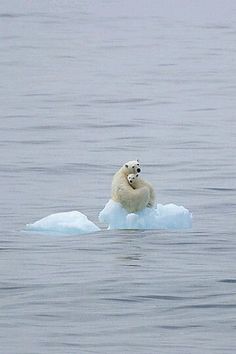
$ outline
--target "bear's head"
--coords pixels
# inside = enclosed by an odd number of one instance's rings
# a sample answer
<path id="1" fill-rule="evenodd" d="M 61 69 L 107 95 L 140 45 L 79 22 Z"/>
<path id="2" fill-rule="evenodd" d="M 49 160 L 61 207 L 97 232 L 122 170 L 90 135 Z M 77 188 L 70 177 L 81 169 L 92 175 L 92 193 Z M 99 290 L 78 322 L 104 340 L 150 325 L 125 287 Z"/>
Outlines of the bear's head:
<path id="1" fill-rule="evenodd" d="M 139 160 L 133 160 L 135 161 L 130 161 L 125 163 L 122 168 L 122 169 L 126 176 L 128 176 L 130 174 L 135 174 L 136 176 L 136 174 L 141 172 L 141 168 L 140 165 Z"/>
<path id="2" fill-rule="evenodd" d="M 137 174 L 129 174 L 127 178 L 129 183 L 132 187 L 135 187 L 135 183 L 139 175 Z"/>

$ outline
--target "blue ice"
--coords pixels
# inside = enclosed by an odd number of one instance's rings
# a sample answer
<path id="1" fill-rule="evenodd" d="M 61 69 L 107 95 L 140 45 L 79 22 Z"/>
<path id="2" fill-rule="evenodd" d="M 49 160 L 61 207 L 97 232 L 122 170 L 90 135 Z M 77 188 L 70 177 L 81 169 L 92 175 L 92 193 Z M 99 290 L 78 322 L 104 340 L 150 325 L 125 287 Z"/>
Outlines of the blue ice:
<path id="1" fill-rule="evenodd" d="M 84 234 L 89 233 L 96 232 L 100 230 L 98 226 L 97 226 L 87 218 L 87 216 L 78 211 L 72 211 L 68 212 L 64 212 L 60 213 L 52 214 L 35 222 L 32 224 L 26 224 L 26 230 L 38 232 L 46 232 L 62 234 Z"/>
<path id="2" fill-rule="evenodd" d="M 127 212 L 119 203 L 109 200 L 102 211 L 99 214 L 99 221 L 107 225 L 109 230 L 114 229 L 184 229 L 191 228 L 192 224 L 192 214 L 187 209 L 182 206 L 178 206 L 174 204 L 166 204 L 168 205 L 157 204 L 156 208 L 146 208 L 141 211 L 134 213 Z M 65 212 L 53 214 L 43 218 L 31 224 L 26 224 L 26 230 L 43 233 L 66 234 L 85 234 L 100 231 L 100 228 L 88 219 L 87 216 L 78 211 L 71 211 L 69 212 Z"/>
<path id="3" fill-rule="evenodd" d="M 156 208 L 146 208 L 138 212 L 134 213 L 129 213 L 122 207 L 120 203 L 114 202 L 113 200 L 109 200 L 102 211 L 100 212 L 99 217 L 100 222 L 104 223 L 108 225 L 108 229 L 184 229 L 191 228 L 192 224 L 192 215 L 187 209 L 182 206 L 178 206 L 174 204 L 166 204 L 168 205 L 157 204 Z"/>

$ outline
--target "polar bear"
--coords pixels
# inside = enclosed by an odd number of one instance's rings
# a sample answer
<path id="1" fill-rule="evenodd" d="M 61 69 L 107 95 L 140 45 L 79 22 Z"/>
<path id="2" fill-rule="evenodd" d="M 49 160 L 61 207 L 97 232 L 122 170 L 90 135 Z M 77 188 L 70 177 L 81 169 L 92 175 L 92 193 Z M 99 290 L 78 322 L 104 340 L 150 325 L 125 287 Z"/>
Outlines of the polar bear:
<path id="1" fill-rule="evenodd" d="M 133 189 L 129 183 L 127 178 L 129 174 L 136 174 L 141 172 L 140 164 L 138 160 L 133 160 L 135 161 L 130 161 L 126 163 L 117 171 L 113 177 L 112 184 L 112 200 L 121 204 L 127 211 L 131 213 L 139 211 L 145 208 L 148 204 L 150 200 L 150 189 L 147 185 L 137 189 Z"/>
<path id="2" fill-rule="evenodd" d="M 139 174 L 129 174 L 127 177 L 127 179 L 132 188 L 136 190 L 145 186 L 149 188 L 150 197 L 147 207 L 152 208 L 154 208 L 156 203 L 156 198 L 154 189 L 150 183 L 143 179 L 139 177 Z"/>

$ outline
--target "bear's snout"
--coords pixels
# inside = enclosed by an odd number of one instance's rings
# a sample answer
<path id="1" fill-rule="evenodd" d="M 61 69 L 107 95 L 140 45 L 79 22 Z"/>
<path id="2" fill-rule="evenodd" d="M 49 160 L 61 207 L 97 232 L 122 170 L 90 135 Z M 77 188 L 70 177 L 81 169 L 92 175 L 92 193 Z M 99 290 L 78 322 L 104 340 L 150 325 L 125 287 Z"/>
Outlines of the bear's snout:
<path id="1" fill-rule="evenodd" d="M 141 169 L 139 168 L 137 168 L 137 172 L 140 173 L 141 171 Z"/>

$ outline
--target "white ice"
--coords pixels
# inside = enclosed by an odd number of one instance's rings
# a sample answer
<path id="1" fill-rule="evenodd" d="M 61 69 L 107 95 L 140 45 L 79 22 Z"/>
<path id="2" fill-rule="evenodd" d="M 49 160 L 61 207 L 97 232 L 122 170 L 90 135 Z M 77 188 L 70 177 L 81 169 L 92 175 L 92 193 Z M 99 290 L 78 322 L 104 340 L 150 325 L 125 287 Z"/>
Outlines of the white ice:
<path id="1" fill-rule="evenodd" d="M 108 229 L 182 229 L 191 228 L 192 224 L 192 215 L 187 209 L 182 206 L 178 206 L 174 204 L 166 204 L 168 205 L 157 204 L 157 208 L 146 208 L 141 211 L 134 213 L 130 213 L 123 208 L 120 203 L 114 202 L 113 200 L 109 200 L 102 211 L 100 212 L 99 217 L 100 222 L 104 223 L 108 225 Z"/>
<path id="2" fill-rule="evenodd" d="M 87 218 L 87 216 L 77 211 L 72 211 L 68 212 L 64 212 L 60 213 L 52 214 L 44 218 L 39 220 L 32 224 L 27 224 L 26 229 L 31 231 L 42 232 L 56 233 L 63 234 L 83 234 L 95 232 L 100 230 L 96 225 Z"/>
<path id="3" fill-rule="evenodd" d="M 108 226 L 108 229 L 182 229 L 191 228 L 192 224 L 192 214 L 182 206 L 171 204 L 163 205 L 158 203 L 156 208 L 146 208 L 141 211 L 134 213 L 129 213 L 119 203 L 109 200 L 109 201 L 99 215 L 99 220 Z M 52 214 L 31 224 L 26 224 L 26 230 L 43 233 L 46 232 L 56 234 L 85 234 L 100 231 L 99 227 L 89 220 L 87 216 L 77 211 L 71 211 L 69 212 L 65 212 Z"/>

